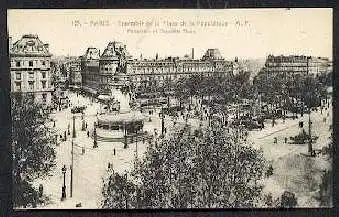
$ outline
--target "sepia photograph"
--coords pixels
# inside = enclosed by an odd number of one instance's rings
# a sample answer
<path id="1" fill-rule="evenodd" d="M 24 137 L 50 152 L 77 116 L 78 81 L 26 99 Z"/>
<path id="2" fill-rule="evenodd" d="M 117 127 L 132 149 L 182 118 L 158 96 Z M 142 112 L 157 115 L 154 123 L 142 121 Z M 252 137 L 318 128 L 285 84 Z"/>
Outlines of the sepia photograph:
<path id="1" fill-rule="evenodd" d="M 268 9 L 20 9 L 7 9 L 9 70 L 11 85 L 11 143 L 13 163 L 13 205 L 15 210 L 31 209 L 160 209 L 242 208 L 306 208 L 333 207 L 333 173 L 332 169 L 333 151 L 333 105 L 332 8 L 272 8 Z"/>

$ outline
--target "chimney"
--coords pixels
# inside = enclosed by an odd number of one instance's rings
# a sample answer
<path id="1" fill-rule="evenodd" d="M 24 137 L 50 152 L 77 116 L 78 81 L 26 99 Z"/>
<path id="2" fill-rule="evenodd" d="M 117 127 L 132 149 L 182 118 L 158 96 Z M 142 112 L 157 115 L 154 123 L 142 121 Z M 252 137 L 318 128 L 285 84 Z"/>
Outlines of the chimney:
<path id="1" fill-rule="evenodd" d="M 48 53 L 49 51 L 49 44 L 44 44 L 44 46 L 47 51 Z"/>
<path id="2" fill-rule="evenodd" d="M 11 51 L 13 47 L 12 38 L 13 37 L 9 37 L 9 39 L 8 44 L 9 42 L 8 47 L 9 51 Z"/>
<path id="3" fill-rule="evenodd" d="M 192 60 L 194 60 L 194 48 L 192 48 L 191 53 L 192 57 L 191 55 Z"/>

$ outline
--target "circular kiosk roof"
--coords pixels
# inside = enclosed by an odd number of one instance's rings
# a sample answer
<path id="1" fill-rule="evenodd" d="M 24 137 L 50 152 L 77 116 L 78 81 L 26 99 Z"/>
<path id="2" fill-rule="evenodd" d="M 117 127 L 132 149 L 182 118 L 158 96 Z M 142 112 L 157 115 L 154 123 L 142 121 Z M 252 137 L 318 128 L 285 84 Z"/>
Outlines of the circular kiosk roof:
<path id="1" fill-rule="evenodd" d="M 103 114 L 99 116 L 98 117 L 98 121 L 104 123 L 124 122 L 130 122 L 141 121 L 145 118 L 141 113 L 132 111 L 127 113 L 111 114 Z"/>

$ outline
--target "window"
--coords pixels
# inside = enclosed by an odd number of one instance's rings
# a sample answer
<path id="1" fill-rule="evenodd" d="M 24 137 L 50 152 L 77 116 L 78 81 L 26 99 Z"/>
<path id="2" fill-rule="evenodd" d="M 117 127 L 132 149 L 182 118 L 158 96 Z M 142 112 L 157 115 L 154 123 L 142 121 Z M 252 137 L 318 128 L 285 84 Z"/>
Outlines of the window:
<path id="1" fill-rule="evenodd" d="M 33 81 L 29 81 L 28 83 L 29 89 L 30 90 L 32 91 L 34 88 L 34 82 Z"/>
<path id="2" fill-rule="evenodd" d="M 44 92 L 42 95 L 43 102 L 46 102 L 47 96 L 46 92 L 45 94 Z"/>
<path id="3" fill-rule="evenodd" d="M 21 80 L 21 73 L 16 73 L 16 80 Z"/>
<path id="4" fill-rule="evenodd" d="M 46 87 L 46 81 L 42 81 L 42 88 L 45 89 Z"/>
<path id="5" fill-rule="evenodd" d="M 44 67 L 46 65 L 45 61 L 41 61 L 41 63 Z"/>
<path id="6" fill-rule="evenodd" d="M 29 72 L 28 75 L 29 75 L 29 79 L 34 79 L 34 72 Z"/>
<path id="7" fill-rule="evenodd" d="M 29 67 L 33 67 L 33 61 L 29 61 Z"/>
<path id="8" fill-rule="evenodd" d="M 20 61 L 16 61 L 16 67 L 20 67 L 21 66 L 21 62 Z"/>
<path id="9" fill-rule="evenodd" d="M 21 82 L 16 82 L 15 85 L 16 83 L 16 88 L 15 86 L 16 91 L 21 91 Z"/>
<path id="10" fill-rule="evenodd" d="M 119 126 L 115 125 L 113 125 L 112 127 L 111 125 L 111 130 L 119 130 Z"/>
<path id="11" fill-rule="evenodd" d="M 42 72 L 42 77 L 45 78 L 46 78 L 46 72 Z"/>
<path id="12" fill-rule="evenodd" d="M 28 93 L 28 97 L 33 101 L 35 100 L 35 94 L 33 93 Z"/>

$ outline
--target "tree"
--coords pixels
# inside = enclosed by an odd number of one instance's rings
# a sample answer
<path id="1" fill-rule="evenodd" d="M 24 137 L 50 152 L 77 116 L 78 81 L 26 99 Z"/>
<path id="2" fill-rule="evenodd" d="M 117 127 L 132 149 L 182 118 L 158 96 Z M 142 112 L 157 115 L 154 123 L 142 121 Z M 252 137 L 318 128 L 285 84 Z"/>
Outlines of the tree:
<path id="1" fill-rule="evenodd" d="M 255 207 L 262 198 L 262 190 L 263 186 L 261 180 L 264 179 L 268 167 L 261 151 L 256 150 L 245 144 L 244 133 L 235 129 L 225 129 L 216 125 L 212 128 L 194 131 L 196 136 L 193 134 L 188 126 L 180 129 L 170 137 L 165 138 L 159 142 L 154 142 L 150 144 L 146 152 L 143 160 L 137 163 L 133 171 L 131 180 L 125 180 L 125 184 L 119 184 L 111 179 L 110 188 L 104 188 L 104 208 L 115 208 L 120 207 L 114 202 L 118 198 L 125 198 L 121 191 L 107 191 L 118 185 L 132 185 L 129 197 L 130 199 L 129 208 L 200 208 L 251 207 Z M 134 201 L 134 207 L 132 201 Z"/>
<path id="2" fill-rule="evenodd" d="M 53 136 L 45 125 L 47 121 L 47 115 L 43 113 L 41 105 L 36 104 L 31 98 L 26 95 L 22 95 L 19 93 L 13 93 L 12 98 L 12 136 L 11 140 L 13 152 L 13 166 L 14 206 L 19 207 L 28 207 L 37 205 L 38 197 L 37 191 L 32 186 L 32 181 L 37 178 L 47 174 L 54 165 L 55 155 Z"/>
<path id="3" fill-rule="evenodd" d="M 179 105 L 180 109 L 182 105 L 182 100 L 186 98 L 188 95 L 188 90 L 186 84 L 186 78 L 182 77 L 180 77 L 176 83 L 175 86 L 175 96 L 179 101 Z"/>
<path id="4" fill-rule="evenodd" d="M 136 190 L 136 186 L 131 182 L 129 182 L 125 176 L 122 176 L 117 173 L 113 173 L 109 178 L 108 183 L 104 183 L 103 194 L 105 199 L 102 203 L 102 207 L 104 208 L 108 208 L 112 207 L 117 208 L 126 208 L 135 207 L 135 202 L 133 201 L 131 196 L 135 196 Z"/>
<path id="5" fill-rule="evenodd" d="M 297 205 L 297 199 L 294 193 L 286 191 L 282 194 L 281 199 L 281 207 L 289 208 L 294 207 Z"/>

